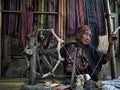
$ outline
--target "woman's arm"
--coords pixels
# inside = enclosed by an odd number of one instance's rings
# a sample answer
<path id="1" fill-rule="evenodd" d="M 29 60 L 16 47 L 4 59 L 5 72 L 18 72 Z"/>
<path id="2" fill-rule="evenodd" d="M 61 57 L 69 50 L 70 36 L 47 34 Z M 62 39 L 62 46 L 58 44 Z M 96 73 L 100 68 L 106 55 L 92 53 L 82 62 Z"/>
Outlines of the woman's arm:
<path id="1" fill-rule="evenodd" d="M 108 49 L 107 53 L 104 58 L 106 61 L 111 60 L 111 59 L 113 55 L 112 56 L 113 52 L 113 47 L 114 43 L 117 39 L 118 38 L 117 34 L 112 34 L 110 38 Z"/>

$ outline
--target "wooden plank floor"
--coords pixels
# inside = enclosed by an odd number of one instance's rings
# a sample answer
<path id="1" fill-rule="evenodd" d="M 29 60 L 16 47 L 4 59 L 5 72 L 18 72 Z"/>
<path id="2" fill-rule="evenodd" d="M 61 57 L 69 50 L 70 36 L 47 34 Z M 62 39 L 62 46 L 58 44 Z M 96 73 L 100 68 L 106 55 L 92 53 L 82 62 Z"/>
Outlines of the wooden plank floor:
<path id="1" fill-rule="evenodd" d="M 0 90 L 21 90 L 21 86 L 27 82 L 28 82 L 28 79 L 26 78 L 0 78 Z M 47 82 L 51 82 L 60 83 L 61 81 L 62 80 L 54 79 L 55 80 L 51 79 L 47 78 L 48 79 L 40 79 L 36 82 L 40 83 L 43 82 L 41 83 Z"/>
<path id="2" fill-rule="evenodd" d="M 0 78 L 0 90 L 22 90 L 21 87 L 23 85 L 27 82 L 28 82 L 28 79 L 26 78 Z M 47 82 L 51 82 L 60 83 L 61 81 L 62 80 L 54 79 L 55 80 L 49 79 L 41 79 L 37 81 L 38 83 L 43 82 L 41 83 Z M 101 90 L 101 88 L 97 89 L 93 89 L 96 90 Z M 97 83 L 99 84 L 100 86 L 101 84 L 100 85 L 101 82 L 101 81 Z"/>
<path id="3" fill-rule="evenodd" d="M 3 78 L 1 79 L 0 80 L 0 90 L 21 90 L 21 86 L 26 82 L 27 82 L 27 79 L 25 78 Z"/>

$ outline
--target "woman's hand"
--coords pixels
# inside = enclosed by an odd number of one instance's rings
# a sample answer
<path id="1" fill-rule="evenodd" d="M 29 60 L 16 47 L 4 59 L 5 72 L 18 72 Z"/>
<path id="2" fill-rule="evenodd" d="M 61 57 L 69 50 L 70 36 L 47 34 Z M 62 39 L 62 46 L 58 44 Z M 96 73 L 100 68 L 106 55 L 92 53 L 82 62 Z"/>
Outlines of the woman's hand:
<path id="1" fill-rule="evenodd" d="M 118 39 L 118 35 L 113 33 L 112 33 L 110 38 L 110 42 L 108 43 L 113 44 L 114 44 L 114 42 Z"/>

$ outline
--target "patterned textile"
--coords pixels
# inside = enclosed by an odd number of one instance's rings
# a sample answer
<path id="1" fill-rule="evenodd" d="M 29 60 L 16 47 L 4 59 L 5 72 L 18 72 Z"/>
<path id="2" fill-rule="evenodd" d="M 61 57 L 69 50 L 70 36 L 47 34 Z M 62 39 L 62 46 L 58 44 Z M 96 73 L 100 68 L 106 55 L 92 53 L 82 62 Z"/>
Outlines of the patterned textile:
<path id="1" fill-rule="evenodd" d="M 66 15 L 67 19 L 67 23 L 66 21 L 67 24 L 66 31 L 67 29 L 66 34 L 69 35 L 73 35 L 76 27 L 80 25 L 88 24 L 87 23 L 87 18 L 86 5 L 86 1 L 84 0 L 68 0 L 67 3 L 67 8 L 66 6 L 67 10 L 66 13 L 67 11 L 67 17 Z"/>
<path id="2" fill-rule="evenodd" d="M 76 70 L 76 74 L 78 74 L 83 73 L 83 74 L 87 73 L 87 69 L 89 64 L 90 64 L 89 60 L 86 55 L 82 48 L 81 49 L 78 45 L 77 47 L 77 44 L 73 43 L 67 43 L 69 44 L 65 44 L 67 45 L 61 49 L 61 55 L 65 58 L 66 62 L 64 62 L 65 66 L 65 72 L 70 73 L 72 72 L 72 67 L 74 66 L 72 66 L 75 54 L 74 50 L 75 52 L 75 48 L 77 48 L 76 59 L 76 65 L 75 63 L 76 67 L 75 66 Z M 65 53 L 64 51 L 65 49 Z"/>
<path id="3" fill-rule="evenodd" d="M 103 0 L 94 0 L 95 9 L 96 19 L 96 31 L 98 34 L 99 35 L 105 35 L 106 33 L 106 27 L 105 20 L 104 9 Z"/>
<path id="4" fill-rule="evenodd" d="M 83 51 L 82 48 L 77 48 L 76 62 L 76 69 L 77 69 L 81 71 L 81 73 L 86 71 L 87 68 L 89 64 L 89 62 L 88 58 L 87 58 L 84 56 L 85 52 L 83 55 Z M 74 58 L 75 53 L 74 53 L 74 48 L 71 48 L 70 49 L 71 52 L 69 52 L 69 54 L 66 59 L 67 64 L 66 65 L 66 72 L 72 72 L 72 67 L 74 66 L 72 66 Z M 72 51 L 71 49 L 72 49 L 73 49 Z M 78 71 L 77 73 L 79 73 Z"/>
<path id="5" fill-rule="evenodd" d="M 59 21 L 58 19 L 59 23 L 58 34 L 60 37 L 60 38 L 65 39 L 65 35 L 66 25 L 66 0 L 59 0 L 59 8 L 58 15 Z"/>
<path id="6" fill-rule="evenodd" d="M 26 38 L 27 34 L 31 33 L 33 29 L 33 12 L 29 9 L 32 9 L 29 7 L 31 7 L 29 2 L 31 2 L 29 0 L 25 0 L 23 3 L 22 13 L 21 14 L 22 20 L 21 24 L 22 22 L 21 36 L 21 46 L 24 47 L 25 47 L 26 43 Z"/>
<path id="7" fill-rule="evenodd" d="M 10 13 L 12 14 L 6 13 L 8 14 L 3 14 L 4 16 L 4 20 L 5 18 L 4 23 L 4 29 L 5 29 L 7 34 L 11 36 L 16 36 L 18 33 L 18 28 L 17 30 L 18 26 L 18 21 L 19 17 L 18 14 Z M 20 2 L 17 0 L 7 0 L 9 1 L 5 0 L 4 1 L 3 6 L 5 11 L 6 10 L 19 10 L 19 6 L 16 5 Z"/>
<path id="8" fill-rule="evenodd" d="M 90 44 L 88 45 L 84 45 L 86 46 L 82 47 L 83 53 L 83 55 L 86 59 L 87 60 L 86 63 L 89 59 L 89 62 L 85 64 L 85 67 L 88 63 L 89 64 L 88 68 L 82 71 L 80 70 L 79 69 L 80 73 L 86 73 L 90 75 L 92 80 L 97 81 L 98 79 L 98 74 L 101 70 L 102 65 L 106 63 L 106 59 L 105 61 L 104 58 L 103 58 L 105 54 L 105 53 L 99 51 L 94 47 L 92 47 L 94 46 Z M 81 48 L 78 44 L 74 43 L 67 43 L 61 50 L 61 55 L 64 59 L 65 57 L 65 60 L 69 60 L 66 58 L 68 57 L 72 58 L 73 57 L 68 55 L 73 55 L 71 53 L 74 49 L 74 47 L 77 47 L 79 51 L 79 48 Z M 66 62 L 64 62 L 64 69 L 65 69 L 68 63 Z M 71 75 L 70 73 L 66 73 L 68 76 L 68 74 Z M 78 53 L 76 54 L 80 54 L 80 55 L 82 54 Z M 70 71 L 70 68 L 69 69 Z"/>
<path id="9" fill-rule="evenodd" d="M 96 47 L 97 47 L 99 42 L 98 41 L 98 36 L 96 34 L 96 20 L 95 11 L 94 0 L 86 0 L 87 2 L 87 8 L 88 12 L 87 10 L 88 16 L 88 24 L 91 26 L 92 38 L 91 42 L 93 46 L 94 45 Z"/>
<path id="10" fill-rule="evenodd" d="M 92 35 L 95 35 L 95 26 L 96 28 L 95 24 L 96 26 L 95 13 L 94 0 L 86 0 L 87 2 L 87 7 L 88 13 L 87 11 L 88 15 L 88 23 L 91 27 L 92 33 Z"/>
<path id="11" fill-rule="evenodd" d="M 105 35 L 106 33 L 105 21 L 104 12 L 103 0 L 4 0 L 4 5 L 5 9 L 10 10 L 18 10 L 22 11 L 21 16 L 22 19 L 22 23 L 20 18 L 20 20 L 18 19 L 19 15 L 15 14 L 17 15 L 9 14 L 4 17 L 9 21 L 5 21 L 7 33 L 9 35 L 21 35 L 17 37 L 19 37 L 22 43 L 25 34 L 30 31 L 32 23 L 37 24 L 37 27 L 40 28 L 54 28 L 56 34 L 61 38 L 65 40 L 69 36 L 74 35 L 75 29 L 77 26 L 87 24 L 91 26 L 92 32 L 92 41 L 95 41 L 93 45 L 97 46 L 99 41 L 94 38 L 96 38 L 100 35 Z M 45 12 L 49 12 L 44 14 L 43 13 L 37 14 L 35 14 L 33 15 L 25 11 L 31 11 L 32 8 L 32 11 Z M 30 24 L 28 25 L 30 26 L 24 26 L 27 27 L 28 31 L 23 31 L 23 21 L 26 25 Z M 34 19 L 27 20 L 23 20 L 24 19 L 22 18 L 26 19 L 30 18 L 31 17 Z M 26 15 L 24 15 L 23 14 L 24 11 L 24 13 L 26 12 Z M 54 14 L 50 12 L 57 12 L 55 13 Z M 27 15 L 30 17 L 25 16 Z M 19 34 L 22 33 L 22 35 Z M 21 30 L 22 27 L 22 32 Z M 35 19 L 34 17 L 35 15 Z"/>
<path id="12" fill-rule="evenodd" d="M 33 12 L 31 12 L 25 11 L 27 12 L 22 12 L 21 16 L 22 14 L 22 24 L 21 37 L 21 46 L 24 47 L 25 47 L 26 43 L 26 38 L 27 34 L 31 33 L 33 28 Z"/>
<path id="13" fill-rule="evenodd" d="M 38 14 L 37 18 L 36 22 L 37 20 L 37 27 L 43 29 L 48 28 L 46 29 L 50 28 L 54 28 L 55 31 L 58 35 L 58 15 L 57 14 L 53 14 L 50 12 L 58 12 L 58 0 L 48 0 L 50 1 L 46 0 L 38 0 L 37 9 L 38 12 L 43 12 L 43 13 Z M 49 13 L 42 14 L 45 12 L 47 12 Z"/>

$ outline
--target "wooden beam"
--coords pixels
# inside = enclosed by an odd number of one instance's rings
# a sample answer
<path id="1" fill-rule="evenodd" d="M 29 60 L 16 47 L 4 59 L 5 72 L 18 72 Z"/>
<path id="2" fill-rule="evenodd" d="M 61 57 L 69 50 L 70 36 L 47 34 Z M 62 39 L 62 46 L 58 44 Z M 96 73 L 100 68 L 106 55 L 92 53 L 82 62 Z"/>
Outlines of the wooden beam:
<path id="1" fill-rule="evenodd" d="M 112 17 L 110 7 L 109 0 L 104 0 L 104 4 L 106 13 L 107 24 L 108 32 L 108 42 L 110 39 L 111 33 L 113 30 L 113 21 L 111 15 Z M 112 79 L 116 77 L 116 67 L 115 56 L 114 47 L 113 45 L 112 55 L 113 54 L 111 62 L 110 60 L 111 66 L 111 73 Z"/>
<path id="2" fill-rule="evenodd" d="M 43 12 L 37 11 L 33 11 L 34 14 L 54 14 L 52 15 L 57 14 L 59 13 L 57 12 Z M 18 11 L 6 10 L 1 10 L 1 12 L 6 13 L 21 13 L 23 11 Z"/>

